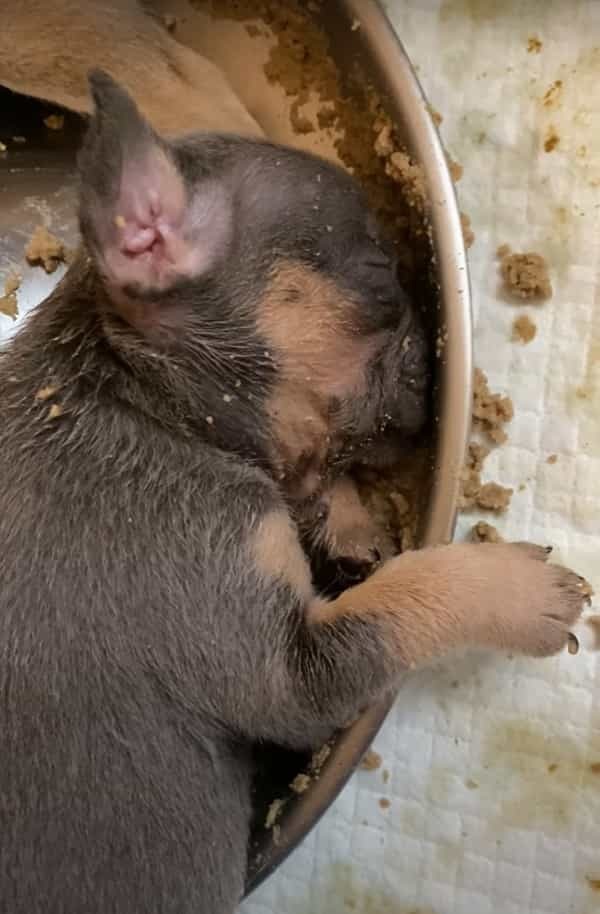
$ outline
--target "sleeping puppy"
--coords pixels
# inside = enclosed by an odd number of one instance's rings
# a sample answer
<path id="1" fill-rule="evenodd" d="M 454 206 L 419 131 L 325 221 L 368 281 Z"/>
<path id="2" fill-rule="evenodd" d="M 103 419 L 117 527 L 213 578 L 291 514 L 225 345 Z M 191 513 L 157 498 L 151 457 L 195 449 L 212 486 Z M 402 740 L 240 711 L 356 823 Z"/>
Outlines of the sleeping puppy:
<path id="1" fill-rule="evenodd" d="M 403 359 L 403 300 L 394 269 L 359 190 L 346 173 L 312 156 L 248 138 L 201 132 L 167 141 L 152 128 L 129 95 L 102 71 L 90 77 L 94 111 L 80 160 L 82 248 L 75 264 L 0 355 L 0 810 L 0 909 L 16 914 L 232 914 L 242 896 L 251 813 L 252 745 L 264 740 L 296 749 L 314 748 L 395 686 L 403 673 L 463 645 L 545 656 L 562 650 L 584 603 L 580 579 L 570 571 L 546 564 L 546 550 L 520 545 L 453 545 L 392 558 L 364 582 L 329 601 L 315 591 L 295 517 L 329 490 L 345 504 L 345 482 L 328 477 L 327 466 L 387 414 L 400 430 L 418 427 L 419 400 L 401 394 L 413 365 Z"/>

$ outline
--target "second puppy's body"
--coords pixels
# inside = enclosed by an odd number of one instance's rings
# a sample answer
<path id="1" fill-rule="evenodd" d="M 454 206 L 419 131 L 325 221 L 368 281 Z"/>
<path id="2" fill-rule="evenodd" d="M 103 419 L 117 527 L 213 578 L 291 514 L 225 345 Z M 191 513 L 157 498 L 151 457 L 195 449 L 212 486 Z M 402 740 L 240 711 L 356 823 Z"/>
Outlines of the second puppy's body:
<path id="1" fill-rule="evenodd" d="M 81 226 L 85 247 L 63 281 L 0 355 L 0 842 L 0 910 L 23 914 L 233 914 L 243 889 L 251 809 L 252 745 L 264 740 L 300 749 L 312 749 L 396 684 L 401 673 L 456 647 L 472 645 L 546 655 L 562 649 L 583 602 L 580 582 L 571 572 L 546 565 L 544 549 L 509 546 L 453 546 L 399 557 L 385 563 L 370 579 L 330 602 L 316 594 L 294 517 L 321 494 L 327 459 L 368 435 L 383 412 L 400 431 L 415 429 L 420 403 L 407 389 L 417 366 L 401 359 L 406 303 L 358 189 L 345 174 L 311 157 L 250 140 L 204 135 L 165 142 L 152 131 L 128 98 L 106 75 L 94 75 L 95 113 L 81 160 Z"/>

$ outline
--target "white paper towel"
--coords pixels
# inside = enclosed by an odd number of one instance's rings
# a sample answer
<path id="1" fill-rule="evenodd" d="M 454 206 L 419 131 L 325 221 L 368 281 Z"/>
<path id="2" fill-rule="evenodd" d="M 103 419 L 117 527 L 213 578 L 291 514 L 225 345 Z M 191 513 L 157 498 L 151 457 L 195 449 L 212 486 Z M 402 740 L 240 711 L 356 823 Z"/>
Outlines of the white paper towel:
<path id="1" fill-rule="evenodd" d="M 560 558 L 581 571 L 600 591 L 600 287 L 598 273 L 600 188 L 600 2 L 538 0 L 388 0 L 389 14 L 418 71 L 432 105 L 444 115 L 441 131 L 450 152 L 466 169 L 458 189 L 462 207 L 471 217 L 477 239 L 470 255 L 477 322 L 477 363 L 488 372 L 492 388 L 511 394 L 517 411 L 508 442 L 489 459 L 487 474 L 516 490 L 510 512 L 499 525 L 505 536 L 555 544 Z M 590 914 L 600 911 L 600 895 L 592 885 L 600 876 L 600 775 L 593 766 L 600 762 L 600 666 L 593 653 L 540 662 L 472 657 L 420 674 L 404 689 L 374 748 L 384 757 L 381 771 L 358 773 L 325 819 L 288 863 L 243 906 L 243 914 Z M 520 308 L 500 296 L 495 251 L 502 244 L 543 253 L 551 264 L 554 296 L 546 305 Z M 510 342 L 513 319 L 525 311 L 539 327 L 536 339 L 526 346 Z M 543 151 L 550 130 L 560 138 L 554 152 Z M 542 41 L 540 52 L 527 52 L 530 37 Z M 464 535 L 475 519 L 461 520 L 459 534 Z M 548 101 L 543 96 L 559 80 Z"/>

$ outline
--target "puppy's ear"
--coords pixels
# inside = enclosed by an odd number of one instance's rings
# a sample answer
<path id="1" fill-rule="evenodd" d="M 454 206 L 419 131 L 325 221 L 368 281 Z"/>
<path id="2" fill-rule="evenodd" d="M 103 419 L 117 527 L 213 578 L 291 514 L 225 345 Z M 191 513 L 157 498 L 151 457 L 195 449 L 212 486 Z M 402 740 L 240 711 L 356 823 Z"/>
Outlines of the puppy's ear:
<path id="1" fill-rule="evenodd" d="M 89 80 L 95 109 L 80 158 L 80 222 L 82 234 L 104 277 L 110 292 L 119 293 L 134 290 L 139 295 L 164 292 L 181 280 L 204 276 L 225 253 L 233 228 L 231 199 L 222 181 L 206 176 L 193 187 L 187 185 L 171 147 L 155 134 L 127 93 L 102 71 L 92 71 Z"/>

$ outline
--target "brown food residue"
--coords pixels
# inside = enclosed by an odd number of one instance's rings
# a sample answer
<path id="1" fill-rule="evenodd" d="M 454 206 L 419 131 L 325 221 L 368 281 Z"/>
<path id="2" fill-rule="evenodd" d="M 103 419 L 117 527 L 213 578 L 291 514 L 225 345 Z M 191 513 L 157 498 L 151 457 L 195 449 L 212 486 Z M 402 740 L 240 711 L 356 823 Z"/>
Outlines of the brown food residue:
<path id="1" fill-rule="evenodd" d="M 558 455 L 556 454 L 552 454 L 546 460 L 547 464 L 551 465 L 555 465 L 558 461 Z"/>
<path id="2" fill-rule="evenodd" d="M 482 483 L 482 471 L 485 460 L 490 453 L 488 448 L 476 442 L 470 442 L 467 461 L 461 475 L 461 490 L 459 498 L 459 508 L 464 511 L 471 510 L 477 508 L 498 513 L 504 512 L 509 506 L 513 491 L 494 482 Z"/>
<path id="3" fill-rule="evenodd" d="M 56 404 L 52 404 L 48 412 L 48 418 L 53 420 L 60 417 L 63 413 L 63 409 L 60 404 L 54 403 Z"/>
<path id="4" fill-rule="evenodd" d="M 540 254 L 532 252 L 524 253 L 506 253 L 501 256 L 500 268 L 505 288 L 513 295 L 519 298 L 529 300 L 544 300 L 551 297 L 553 291 L 549 276 L 549 268 L 546 259 Z M 504 246 L 498 249 L 498 256 L 504 250 Z"/>
<path id="5" fill-rule="evenodd" d="M 4 314 L 15 320 L 18 314 L 18 305 L 17 292 L 20 286 L 21 278 L 18 274 L 13 272 L 6 277 L 4 284 L 4 294 L 0 298 L 0 313 Z"/>
<path id="6" fill-rule="evenodd" d="M 58 388 L 52 385 L 46 385 L 38 390 L 34 398 L 39 401 L 44 402 L 53 397 L 57 392 Z"/>
<path id="7" fill-rule="evenodd" d="M 304 794 L 309 788 L 311 783 L 311 779 L 308 775 L 304 774 L 299 774 L 290 785 L 291 790 L 296 794 L 300 795 Z"/>
<path id="8" fill-rule="evenodd" d="M 549 126 L 546 132 L 545 139 L 543 144 L 545 152 L 550 153 L 556 149 L 560 143 L 560 137 L 556 131 L 556 128 L 552 126 Z"/>
<path id="9" fill-rule="evenodd" d="M 447 155 L 448 166 L 450 173 L 451 177 L 454 183 L 458 183 L 464 175 L 464 169 L 462 165 L 456 161 L 448 154 Z"/>
<path id="10" fill-rule="evenodd" d="M 46 226 L 40 225 L 35 230 L 25 250 L 25 256 L 28 262 L 33 265 L 40 264 L 48 274 L 53 273 L 57 268 L 60 262 L 64 262 L 66 254 L 66 250 L 63 243 L 47 230 Z"/>
<path id="11" fill-rule="evenodd" d="M 264 827 L 268 830 L 273 829 L 281 815 L 282 812 L 285 806 L 286 801 L 282 799 L 275 799 L 269 807 L 265 821 Z"/>
<path id="12" fill-rule="evenodd" d="M 44 122 L 45 126 L 52 130 L 58 131 L 63 129 L 65 120 L 64 115 L 55 114 L 51 114 L 44 118 Z"/>
<path id="13" fill-rule="evenodd" d="M 428 104 L 427 109 L 433 121 L 436 126 L 440 126 L 443 121 L 443 115 L 432 106 Z"/>
<path id="14" fill-rule="evenodd" d="M 586 880 L 592 891 L 596 892 L 600 892 L 600 878 L 593 877 L 589 876 L 586 876 Z"/>
<path id="15" fill-rule="evenodd" d="M 464 242 L 467 249 L 473 245 L 475 240 L 475 235 L 472 229 L 470 217 L 461 211 L 460 217 L 463 234 Z"/>
<path id="16" fill-rule="evenodd" d="M 302 113 L 301 107 L 309 101 L 308 93 L 298 96 L 291 105 L 290 112 L 290 119 L 295 133 L 299 135 L 313 133 L 316 129 L 315 125 L 308 116 Z"/>
<path id="17" fill-rule="evenodd" d="M 530 36 L 528 39 L 527 50 L 529 54 L 533 53 L 538 54 L 541 52 L 543 45 L 542 41 L 536 36 Z"/>
<path id="18" fill-rule="evenodd" d="M 590 764 L 589 769 L 592 774 L 596 775 L 600 775 L 600 762 L 598 762 Z"/>
<path id="19" fill-rule="evenodd" d="M 482 521 L 474 525 L 471 531 L 471 541 L 479 543 L 501 543 L 505 541 L 495 526 Z"/>
<path id="20" fill-rule="evenodd" d="M 503 513 L 508 509 L 514 490 L 503 486 L 494 482 L 488 482 L 483 485 L 479 491 L 476 500 L 477 506 L 483 510 L 487 510 L 496 513 Z"/>
<path id="21" fill-rule="evenodd" d="M 476 442 L 470 442 L 468 449 L 467 459 L 461 475 L 461 492 L 459 498 L 459 507 L 463 510 L 467 510 L 476 507 L 478 495 L 481 489 L 482 483 L 481 475 L 483 470 L 484 463 L 490 452 L 488 448 Z"/>
<path id="22" fill-rule="evenodd" d="M 377 771 L 381 766 L 383 761 L 381 755 L 372 750 L 369 750 L 364 757 L 360 766 L 364 771 Z"/>
<path id="23" fill-rule="evenodd" d="M 486 374 L 481 369 L 476 368 L 474 374 L 474 391 L 473 418 L 476 425 L 484 431 L 495 444 L 502 444 L 508 439 L 504 426 L 514 418 L 514 410 L 512 401 L 509 397 L 491 392 Z"/>
<path id="24" fill-rule="evenodd" d="M 381 798 L 379 801 L 379 805 L 382 810 L 388 810 L 391 806 L 391 802 L 389 799 L 385 798 Z"/>
<path id="25" fill-rule="evenodd" d="M 542 103 L 544 107 L 552 107 L 557 105 L 562 94 L 563 85 L 562 80 L 555 80 L 551 85 L 543 96 Z"/>
<path id="26" fill-rule="evenodd" d="M 523 344 L 528 344 L 534 339 L 537 333 L 537 326 L 528 315 L 524 314 L 516 318 L 513 323 L 511 338 L 513 342 L 519 342 Z"/>

